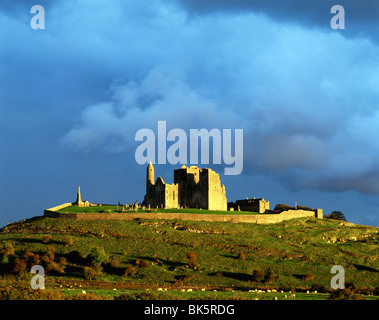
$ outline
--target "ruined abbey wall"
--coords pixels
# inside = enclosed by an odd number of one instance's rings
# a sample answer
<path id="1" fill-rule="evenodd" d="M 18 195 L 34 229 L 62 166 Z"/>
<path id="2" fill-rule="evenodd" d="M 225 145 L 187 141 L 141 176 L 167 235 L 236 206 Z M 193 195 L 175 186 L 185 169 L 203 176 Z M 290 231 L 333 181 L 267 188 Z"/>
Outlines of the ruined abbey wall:
<path id="1" fill-rule="evenodd" d="M 167 208 L 178 208 L 178 195 L 179 193 L 177 184 L 171 184 L 173 185 L 167 184 L 165 186 L 165 194 L 164 207 Z"/>
<path id="2" fill-rule="evenodd" d="M 211 210 L 215 210 L 226 211 L 227 209 L 227 200 L 225 190 L 225 186 L 220 184 L 222 183 L 221 182 L 219 176 L 216 172 L 209 170 L 208 171 L 208 187 L 207 185 L 208 191 L 208 209 Z"/>

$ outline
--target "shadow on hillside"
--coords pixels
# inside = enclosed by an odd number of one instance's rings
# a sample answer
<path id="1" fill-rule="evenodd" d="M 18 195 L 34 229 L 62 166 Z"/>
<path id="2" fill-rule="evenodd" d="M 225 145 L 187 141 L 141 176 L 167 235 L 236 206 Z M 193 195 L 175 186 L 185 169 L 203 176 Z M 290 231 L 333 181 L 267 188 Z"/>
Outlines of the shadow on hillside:
<path id="1" fill-rule="evenodd" d="M 356 264 L 354 264 L 354 267 L 358 270 L 363 271 L 378 272 L 379 272 L 377 269 L 370 267 L 362 265 Z"/>
<path id="2" fill-rule="evenodd" d="M 61 256 L 65 257 L 70 263 L 78 264 L 80 265 L 84 265 L 88 264 L 88 260 L 87 257 L 83 257 L 77 250 L 73 250 L 75 251 L 72 251 L 67 254 L 62 254 Z"/>
<path id="3" fill-rule="evenodd" d="M 22 239 L 17 239 L 18 242 L 26 244 L 31 243 L 29 244 L 34 244 L 38 243 L 41 244 L 41 243 L 47 246 L 50 245 L 65 245 L 65 242 L 60 241 L 56 240 L 52 240 L 47 243 L 44 243 L 42 239 L 38 239 L 24 238 L 20 238 Z"/>
<path id="4" fill-rule="evenodd" d="M 253 276 L 249 274 L 244 273 L 232 272 L 214 272 L 207 275 L 212 276 L 220 276 L 230 278 L 235 280 L 246 281 L 253 281 Z"/>
<path id="5" fill-rule="evenodd" d="M 238 260 L 238 254 L 234 255 L 235 254 L 220 254 L 218 255 L 226 258 L 230 258 L 233 259 Z"/>
<path id="6" fill-rule="evenodd" d="M 18 242 L 26 244 L 31 244 L 42 243 L 42 240 L 40 239 L 36 239 L 24 238 L 20 238 L 22 239 L 18 239 Z"/>
<path id="7" fill-rule="evenodd" d="M 70 275 L 70 277 L 74 277 L 83 278 L 83 268 L 82 266 L 72 265 L 66 265 L 65 268 L 65 273 L 66 275 Z"/>
<path id="8" fill-rule="evenodd" d="M 292 274 L 292 276 L 300 280 L 307 280 L 307 274 Z"/>

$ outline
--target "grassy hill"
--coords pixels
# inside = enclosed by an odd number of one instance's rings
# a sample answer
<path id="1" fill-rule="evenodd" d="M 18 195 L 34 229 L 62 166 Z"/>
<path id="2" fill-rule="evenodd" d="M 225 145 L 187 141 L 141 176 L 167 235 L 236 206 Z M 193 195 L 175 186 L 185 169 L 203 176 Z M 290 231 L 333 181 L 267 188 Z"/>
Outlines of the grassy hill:
<path id="1" fill-rule="evenodd" d="M 135 219 L 130 221 L 124 220 L 75 221 L 41 217 L 36 217 L 9 225 L 0 231 L 0 299 L 219 299 L 291 299 L 327 299 L 333 291 L 330 287 L 330 281 L 333 276 L 330 272 L 332 265 L 342 265 L 345 270 L 345 279 L 349 289 L 344 293 L 356 297 L 363 293 L 365 299 L 379 299 L 379 228 L 357 225 L 340 221 L 301 218 L 270 225 L 241 224 L 224 222 L 209 222 Z M 32 290 L 29 285 L 32 275 L 29 270 L 34 263 L 43 265 L 47 273 L 45 280 L 45 290 Z"/>

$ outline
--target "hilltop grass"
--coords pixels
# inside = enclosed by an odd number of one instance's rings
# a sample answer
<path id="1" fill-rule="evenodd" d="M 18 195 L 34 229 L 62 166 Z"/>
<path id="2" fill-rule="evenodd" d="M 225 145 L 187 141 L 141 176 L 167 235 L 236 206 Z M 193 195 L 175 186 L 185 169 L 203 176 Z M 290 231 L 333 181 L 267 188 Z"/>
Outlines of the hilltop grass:
<path id="1" fill-rule="evenodd" d="M 180 213 L 203 214 L 216 214 L 239 215 L 244 215 L 259 214 L 255 212 L 237 211 L 222 211 L 199 209 L 194 208 L 184 209 L 155 209 L 147 210 L 149 209 L 144 210 L 140 209 L 134 210 L 131 208 L 123 210 L 123 206 L 111 205 L 103 205 L 101 206 L 93 206 L 87 207 L 71 206 L 57 210 L 57 212 L 68 213 L 117 213 L 121 212 L 126 213 L 136 213 L 134 212 L 143 213 L 155 212 L 162 213 Z"/>
<path id="2" fill-rule="evenodd" d="M 241 223 L 138 219 L 132 220 L 103 220 L 87 221 L 65 220 L 42 217 L 37 217 L 4 227 L 0 235 L 0 248 L 10 242 L 15 250 L 15 255 L 21 258 L 26 250 L 42 255 L 46 250 L 48 245 L 53 245 L 56 251 L 56 259 L 62 257 L 67 260 L 64 273 L 48 275 L 47 282 L 75 280 L 84 281 L 83 269 L 86 265 L 85 259 L 94 247 L 102 247 L 106 253 L 119 262 L 115 268 L 104 269 L 96 280 L 98 281 L 145 286 L 174 288 L 179 285 L 198 287 L 219 287 L 236 289 L 242 297 L 254 299 L 253 294 L 241 293 L 247 290 L 273 288 L 286 291 L 297 291 L 314 290 L 325 293 L 330 293 L 331 267 L 337 264 L 345 267 L 345 280 L 366 293 L 374 293 L 378 296 L 379 264 L 379 241 L 378 228 L 356 225 L 333 220 L 306 218 L 295 219 L 276 224 L 260 225 Z M 199 264 L 198 268 L 189 268 L 186 259 L 187 252 L 195 252 Z M 0 279 L 5 280 L 13 276 L 4 262 L 0 266 L 3 271 Z M 84 260 L 80 262 L 71 260 L 69 254 L 76 250 Z M 126 266 L 133 266 L 135 273 L 131 275 L 123 275 Z M 266 278 L 257 280 L 253 275 L 255 270 L 260 270 Z M 173 293 L 175 297 L 190 298 L 190 292 L 186 296 L 181 293 Z M 148 262 L 145 268 L 138 265 L 137 260 L 144 260 Z M 44 235 L 52 236 L 50 243 L 44 243 Z M 274 278 L 266 279 L 269 272 L 275 274 Z M 73 244 L 67 245 L 67 235 L 71 238 Z M 225 295 L 214 292 L 215 297 Z M 203 293 L 196 293 L 200 299 Z"/>

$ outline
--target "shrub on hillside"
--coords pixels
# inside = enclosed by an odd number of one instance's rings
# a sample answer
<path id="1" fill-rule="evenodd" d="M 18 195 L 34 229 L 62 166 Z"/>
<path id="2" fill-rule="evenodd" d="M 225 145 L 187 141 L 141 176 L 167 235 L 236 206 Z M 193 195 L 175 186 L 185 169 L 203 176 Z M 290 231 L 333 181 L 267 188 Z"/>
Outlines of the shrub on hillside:
<path id="1" fill-rule="evenodd" d="M 270 283 L 275 281 L 279 279 L 279 277 L 275 272 L 273 269 L 269 269 L 265 277 L 265 281 L 266 283 Z"/>
<path id="2" fill-rule="evenodd" d="M 108 273 L 115 274 L 122 274 L 122 270 L 120 270 L 119 266 L 119 262 L 116 258 L 112 257 L 111 257 L 103 264 L 104 268 L 104 271 Z"/>
<path id="3" fill-rule="evenodd" d="M 45 255 L 49 257 L 51 261 L 55 259 L 55 254 L 56 250 L 54 246 L 52 245 L 48 245 L 50 246 L 47 246 L 45 253 Z"/>
<path id="4" fill-rule="evenodd" d="M 194 269 L 195 271 L 198 268 L 199 264 L 198 262 L 196 253 L 192 252 L 187 252 L 186 255 L 186 259 L 188 266 Z"/>
<path id="5" fill-rule="evenodd" d="M 30 257 L 34 256 L 34 254 L 28 249 L 27 249 L 24 251 L 23 258 L 28 259 Z"/>
<path id="6" fill-rule="evenodd" d="M 94 263 L 92 267 L 96 272 L 98 275 L 102 275 L 101 274 L 103 270 L 102 266 L 98 263 Z"/>
<path id="7" fill-rule="evenodd" d="M 45 254 L 40 261 L 42 266 L 43 266 L 46 274 L 49 273 L 64 273 L 64 268 L 61 266 L 50 257 L 49 255 Z"/>
<path id="8" fill-rule="evenodd" d="M 9 261 L 9 257 L 3 254 L 0 254 L 0 264 L 4 265 L 8 265 Z"/>
<path id="9" fill-rule="evenodd" d="M 259 270 L 254 270 L 252 275 L 253 281 L 257 282 L 261 282 L 265 277 L 265 275 L 263 271 Z"/>
<path id="10" fill-rule="evenodd" d="M 7 244 L 6 242 L 0 251 L 0 262 L 3 266 L 4 265 L 8 267 L 4 267 L 8 270 L 9 266 L 7 266 L 10 262 L 13 263 L 14 261 L 15 250 L 12 244 L 13 243 L 8 242 Z M 11 268 L 13 267 L 12 265 Z M 4 270 L 6 269 L 2 269 Z"/>
<path id="11" fill-rule="evenodd" d="M 13 262 L 12 270 L 14 273 L 19 274 L 23 273 L 27 271 L 27 265 L 25 259 L 15 258 Z"/>
<path id="12" fill-rule="evenodd" d="M 15 250 L 12 244 L 13 243 L 7 242 L 3 247 L 1 251 L 1 252 L 3 255 L 8 257 L 15 254 Z"/>
<path id="13" fill-rule="evenodd" d="M 110 268 L 118 268 L 119 266 L 119 262 L 116 258 L 112 257 L 110 257 L 104 264 L 105 267 Z"/>
<path id="14" fill-rule="evenodd" d="M 34 254 L 28 250 L 27 249 L 24 253 L 23 257 L 25 260 L 29 270 L 32 266 L 37 265 L 40 263 L 40 256 L 38 254 Z"/>
<path id="15" fill-rule="evenodd" d="M 354 284 L 350 282 L 346 282 L 345 285 L 345 289 L 341 289 L 331 290 L 330 297 L 329 295 L 329 300 L 364 300 L 364 298 L 361 294 L 361 289 L 357 288 L 356 288 Z"/>
<path id="16" fill-rule="evenodd" d="M 99 275 L 94 268 L 85 266 L 84 268 L 83 266 L 83 277 L 88 280 L 91 280 L 97 278 Z"/>
<path id="17" fill-rule="evenodd" d="M 339 289 L 332 291 L 332 292 L 329 297 L 329 300 L 364 300 L 363 296 L 355 291 L 354 288 L 348 288 L 344 289 Z"/>
<path id="18" fill-rule="evenodd" d="M 71 237 L 67 235 L 66 235 L 63 240 L 63 242 L 65 245 L 66 246 L 72 246 L 74 241 L 73 241 L 72 237 Z"/>
<path id="19" fill-rule="evenodd" d="M 42 242 L 45 244 L 47 244 L 51 242 L 52 240 L 52 236 L 50 235 L 44 235 L 42 239 Z"/>
<path id="20" fill-rule="evenodd" d="M 333 212 L 325 216 L 326 219 L 332 219 L 336 220 L 347 221 L 345 215 L 340 211 L 333 211 Z"/>
<path id="21" fill-rule="evenodd" d="M 42 300 L 62 300 L 67 298 L 63 295 L 58 291 L 42 290 L 44 289 L 35 290 L 31 288 L 30 284 L 30 280 L 26 281 L 21 279 L 11 284 L 7 284 L 3 286 L 0 286 L 0 300 Z"/>
<path id="22" fill-rule="evenodd" d="M 241 252 L 241 253 L 238 254 L 237 259 L 238 260 L 242 260 L 242 261 L 246 259 L 246 255 L 245 254 Z"/>
<path id="23" fill-rule="evenodd" d="M 147 268 L 151 266 L 151 263 L 147 260 L 139 259 L 136 261 L 136 265 L 140 268 Z"/>
<path id="24" fill-rule="evenodd" d="M 136 272 L 137 271 L 136 268 L 130 265 L 128 265 L 125 269 L 124 275 L 127 276 L 133 276 Z"/>
<path id="25" fill-rule="evenodd" d="M 104 263 L 108 260 L 109 256 L 109 255 L 105 253 L 105 251 L 103 247 L 93 247 L 90 252 L 87 256 L 87 258 L 90 264 L 92 264 L 92 265 L 96 263 L 100 264 Z"/>
<path id="26" fill-rule="evenodd" d="M 176 276 L 175 285 L 182 285 L 182 284 L 190 281 L 196 278 L 195 275 L 183 275 L 179 276 Z"/>

